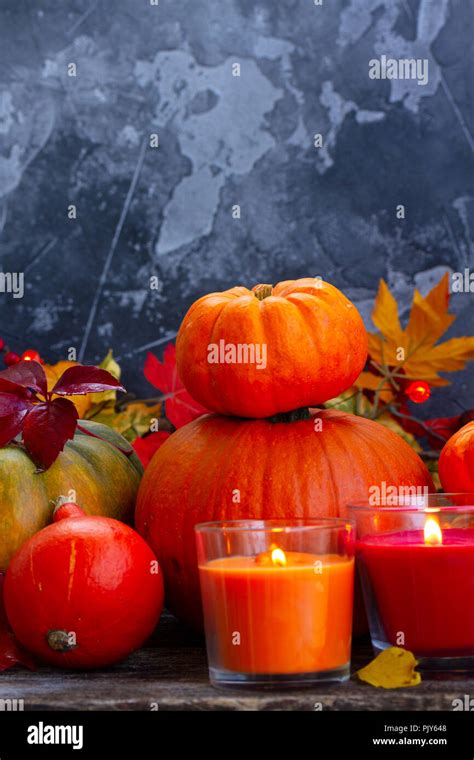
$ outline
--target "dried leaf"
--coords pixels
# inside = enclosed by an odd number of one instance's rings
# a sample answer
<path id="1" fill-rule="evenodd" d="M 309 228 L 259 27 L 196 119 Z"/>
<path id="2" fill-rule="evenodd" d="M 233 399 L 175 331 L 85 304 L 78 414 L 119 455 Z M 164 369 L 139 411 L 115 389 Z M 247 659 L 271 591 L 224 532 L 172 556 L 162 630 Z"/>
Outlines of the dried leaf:
<path id="1" fill-rule="evenodd" d="M 160 403 L 149 405 L 143 402 L 130 402 L 121 410 L 117 412 L 115 400 L 109 400 L 104 403 L 94 404 L 87 414 L 87 418 L 99 423 L 105 424 L 116 430 L 128 440 L 131 442 L 149 432 L 152 420 L 161 417 L 162 404 Z"/>
<path id="2" fill-rule="evenodd" d="M 363 371 L 359 376 L 355 382 L 355 386 L 363 390 L 369 390 L 378 394 L 381 401 L 385 403 L 389 403 L 393 400 L 394 394 L 391 386 L 388 380 L 380 375 L 376 375 L 371 372 Z"/>
<path id="3" fill-rule="evenodd" d="M 439 376 L 439 372 L 457 371 L 465 367 L 466 362 L 474 359 L 474 337 L 462 337 L 450 339 L 442 343 L 437 343 L 455 320 L 455 315 L 448 314 L 449 298 L 449 280 L 447 272 L 425 298 L 415 290 L 408 324 L 405 329 L 401 327 L 396 303 L 385 282 L 381 281 L 372 316 L 372 320 L 381 333 L 369 335 L 369 354 L 378 364 L 401 369 L 408 379 L 425 380 L 432 386 L 442 386 L 450 384 L 448 380 Z"/>
<path id="4" fill-rule="evenodd" d="M 405 649 L 397 647 L 390 647 L 382 652 L 366 666 L 355 673 L 359 679 L 375 687 L 379 687 L 388 689 L 401 688 L 418 685 L 421 681 L 421 674 L 414 669 L 418 663 L 413 654 Z"/>
<path id="5" fill-rule="evenodd" d="M 399 319 L 398 308 L 397 302 L 383 279 L 380 282 L 378 292 L 376 296 L 372 318 L 373 323 L 384 336 L 392 341 L 396 342 L 402 330 Z"/>

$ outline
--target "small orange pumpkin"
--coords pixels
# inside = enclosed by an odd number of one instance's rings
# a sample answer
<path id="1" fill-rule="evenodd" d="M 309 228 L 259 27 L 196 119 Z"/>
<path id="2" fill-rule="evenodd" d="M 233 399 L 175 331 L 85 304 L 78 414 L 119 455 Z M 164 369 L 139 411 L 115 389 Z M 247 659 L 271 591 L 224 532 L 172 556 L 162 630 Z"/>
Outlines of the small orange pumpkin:
<path id="1" fill-rule="evenodd" d="M 251 291 L 241 286 L 202 297 L 192 305 L 183 320 L 176 341 L 178 373 L 188 392 L 206 408 L 222 414 L 261 418 L 307 406 L 319 405 L 350 387 L 363 368 L 367 358 L 367 334 L 357 308 L 335 287 L 319 278 L 306 278 L 282 282 L 276 285 L 257 285 Z"/>
<path id="2" fill-rule="evenodd" d="M 447 492 L 461 492 L 470 493 L 474 492 L 474 420 L 460 429 L 447 441 L 441 453 L 439 461 L 439 475 L 443 489 Z"/>

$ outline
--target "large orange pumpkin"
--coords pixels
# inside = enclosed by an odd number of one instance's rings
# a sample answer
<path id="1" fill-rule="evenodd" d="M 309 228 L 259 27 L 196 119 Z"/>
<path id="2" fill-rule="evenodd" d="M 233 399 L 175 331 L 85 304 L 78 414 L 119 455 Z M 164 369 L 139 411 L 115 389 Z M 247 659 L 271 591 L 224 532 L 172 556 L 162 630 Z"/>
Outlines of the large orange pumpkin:
<path id="1" fill-rule="evenodd" d="M 336 396 L 351 386 L 364 366 L 367 355 L 367 334 L 358 310 L 338 289 L 317 277 L 283 282 L 276 285 L 257 285 L 251 291 L 241 286 L 202 297 L 191 306 L 182 323 L 176 341 L 178 373 L 189 393 L 206 408 L 219 413 L 256 418 L 263 418 L 305 406 L 316 406 Z"/>
<path id="2" fill-rule="evenodd" d="M 202 417 L 176 431 L 157 452 L 146 470 L 139 491 L 136 514 L 136 527 L 153 549 L 164 572 L 168 606 L 179 618 L 197 628 L 201 627 L 201 606 L 193 528 L 196 523 L 213 520 L 251 518 L 294 518 L 344 515 L 346 505 L 352 501 L 369 498 L 369 487 L 384 483 L 388 486 L 433 486 L 429 473 L 415 451 L 395 433 L 380 424 L 361 417 L 333 410 L 314 411 L 305 419 L 289 422 L 273 422 L 266 420 L 239 420 L 212 415 Z"/>
<path id="3" fill-rule="evenodd" d="M 441 453 L 439 461 L 439 475 L 444 491 L 449 492 L 457 492 L 474 493 L 474 420 L 457 431 L 446 443 Z"/>

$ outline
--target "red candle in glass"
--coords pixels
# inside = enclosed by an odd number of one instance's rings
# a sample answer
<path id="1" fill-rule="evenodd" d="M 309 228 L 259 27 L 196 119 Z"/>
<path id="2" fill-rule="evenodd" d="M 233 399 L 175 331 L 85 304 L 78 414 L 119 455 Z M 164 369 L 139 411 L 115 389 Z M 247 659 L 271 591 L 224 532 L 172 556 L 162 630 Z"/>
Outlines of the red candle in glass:
<path id="1" fill-rule="evenodd" d="M 428 517 L 424 529 L 367 535 L 357 542 L 357 551 L 362 573 L 367 575 L 378 610 L 378 615 L 388 641 L 394 645 L 400 644 L 420 656 L 444 657 L 469 656 L 474 655 L 474 528 L 451 528 L 441 531 L 435 517 Z"/>

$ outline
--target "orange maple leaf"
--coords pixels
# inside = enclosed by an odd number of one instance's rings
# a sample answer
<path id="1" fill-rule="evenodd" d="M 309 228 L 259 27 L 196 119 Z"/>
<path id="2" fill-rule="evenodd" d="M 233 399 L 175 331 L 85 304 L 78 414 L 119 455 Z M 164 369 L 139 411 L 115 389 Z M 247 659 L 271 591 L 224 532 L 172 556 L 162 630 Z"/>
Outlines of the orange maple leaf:
<path id="1" fill-rule="evenodd" d="M 438 342 L 457 317 L 448 312 L 449 302 L 449 278 L 447 272 L 425 298 L 415 289 L 407 327 L 403 329 L 400 322 L 397 302 L 383 279 L 381 279 L 372 315 L 372 319 L 379 332 L 369 334 L 369 355 L 380 367 L 395 368 L 394 376 L 396 380 L 398 371 L 403 369 L 404 377 L 416 380 L 425 380 L 432 386 L 450 385 L 450 381 L 442 377 L 437 373 L 455 371 L 463 369 L 467 361 L 474 360 L 474 337 L 464 337 L 452 338 L 443 342 Z M 358 386 L 374 390 L 374 379 L 367 377 L 370 373 L 363 373 L 357 382 Z M 383 383 L 383 389 L 388 387 Z"/>

